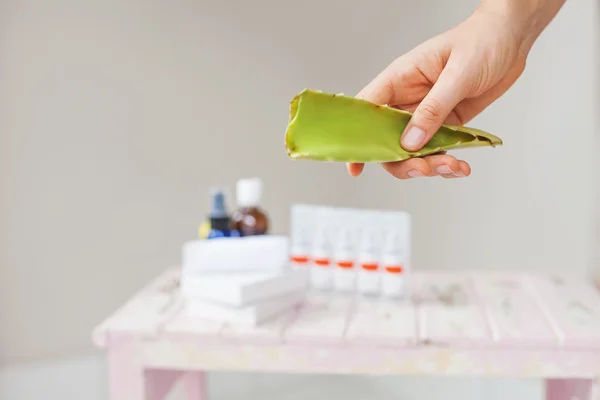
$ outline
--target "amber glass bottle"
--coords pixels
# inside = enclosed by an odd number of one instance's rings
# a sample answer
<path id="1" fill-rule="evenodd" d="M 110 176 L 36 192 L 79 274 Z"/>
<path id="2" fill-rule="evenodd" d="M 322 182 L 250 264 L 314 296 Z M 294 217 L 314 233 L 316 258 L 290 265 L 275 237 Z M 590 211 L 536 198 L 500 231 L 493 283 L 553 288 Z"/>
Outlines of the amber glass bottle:
<path id="1" fill-rule="evenodd" d="M 262 181 L 258 178 L 238 180 L 236 187 L 236 196 L 238 209 L 232 214 L 232 221 L 236 230 L 243 236 L 263 235 L 268 233 L 269 225 L 268 217 L 265 211 L 260 207 L 260 203 L 262 194 Z"/>

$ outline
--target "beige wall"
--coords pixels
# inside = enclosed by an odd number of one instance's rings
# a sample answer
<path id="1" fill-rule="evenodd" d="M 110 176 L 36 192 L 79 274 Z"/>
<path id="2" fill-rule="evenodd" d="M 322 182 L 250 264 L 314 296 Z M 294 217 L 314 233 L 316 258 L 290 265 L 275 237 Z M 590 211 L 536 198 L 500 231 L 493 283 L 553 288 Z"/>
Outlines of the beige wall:
<path id="1" fill-rule="evenodd" d="M 298 1 L 146 1 L 4 0 L 0 23 L 0 310 L 0 364 L 89 350 L 91 327 L 165 266 L 178 262 L 181 242 L 194 236 L 207 204 L 207 186 L 220 183 L 233 184 L 238 177 L 260 175 L 266 182 L 265 203 L 272 215 L 276 232 L 286 232 L 289 205 L 294 201 L 408 209 L 415 217 L 415 268 L 509 268 L 566 269 L 582 275 L 590 265 L 594 183 L 592 161 L 594 155 L 593 50 L 599 46 L 592 31 L 598 24 L 594 0 L 570 1 L 533 50 L 527 71 L 515 88 L 473 123 L 504 137 L 505 147 L 465 153 L 475 170 L 472 178 L 462 181 L 421 180 L 412 182 L 395 181 L 373 165 L 361 179 L 349 179 L 342 166 L 287 161 L 282 143 L 290 98 L 304 87 L 354 94 L 395 56 L 466 17 L 477 1 L 353 1 L 314 0 Z"/>

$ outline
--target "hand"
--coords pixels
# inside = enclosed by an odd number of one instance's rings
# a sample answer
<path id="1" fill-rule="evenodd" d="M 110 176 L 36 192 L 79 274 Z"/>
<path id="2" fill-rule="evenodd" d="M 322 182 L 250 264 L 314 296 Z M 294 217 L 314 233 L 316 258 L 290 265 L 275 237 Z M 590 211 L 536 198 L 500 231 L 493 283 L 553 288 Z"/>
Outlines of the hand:
<path id="1" fill-rule="evenodd" d="M 532 0 L 490 0 L 484 2 L 468 19 L 454 28 L 420 45 L 394 61 L 356 96 L 377 104 L 383 104 L 413 112 L 413 116 L 401 137 L 401 146 L 410 151 L 417 151 L 426 144 L 443 123 L 464 125 L 509 89 L 524 71 L 527 55 L 536 38 L 561 7 L 565 0 L 547 0 L 543 2 Z M 445 154 L 437 154 L 425 157 L 381 164 L 385 170 L 400 179 L 439 175 L 445 178 L 456 178 L 470 176 L 471 169 L 468 163 Z M 351 176 L 359 176 L 365 165 L 354 163 L 347 166 Z"/>

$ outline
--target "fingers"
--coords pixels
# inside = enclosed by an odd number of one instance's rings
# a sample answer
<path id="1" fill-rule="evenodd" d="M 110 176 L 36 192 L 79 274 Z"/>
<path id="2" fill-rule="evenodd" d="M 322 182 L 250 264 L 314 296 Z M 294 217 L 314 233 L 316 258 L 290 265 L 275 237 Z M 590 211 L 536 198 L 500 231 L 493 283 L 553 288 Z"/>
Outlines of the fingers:
<path id="1" fill-rule="evenodd" d="M 450 155 L 433 155 L 422 158 L 414 158 L 404 161 L 399 162 L 383 163 L 382 165 L 385 170 L 398 179 L 407 179 L 421 177 L 441 176 L 445 178 L 459 178 L 469 176 L 471 172 L 469 164 Z"/>
<path id="2" fill-rule="evenodd" d="M 468 90 L 468 86 L 461 68 L 455 66 L 456 62 L 453 63 L 451 58 L 430 91 L 420 103 L 414 112 L 412 117 L 401 138 L 401 143 L 404 148 L 409 151 L 416 151 L 420 149 L 427 143 L 448 117 L 457 104 L 464 98 Z"/>
<path id="3" fill-rule="evenodd" d="M 383 163 L 382 165 L 385 170 L 398 179 L 406 179 L 429 176 L 432 176 L 433 171 L 429 164 L 425 158 L 415 158 L 404 161 L 398 162 Z"/>
<path id="4" fill-rule="evenodd" d="M 451 119 L 454 124 L 462 124 L 457 114 L 453 112 L 454 108 L 465 98 L 468 91 L 468 79 L 459 60 L 450 58 L 443 61 L 446 65 L 442 67 L 438 78 L 432 88 L 427 92 L 429 86 L 434 80 L 422 71 L 418 70 L 426 81 L 414 86 L 422 88 L 424 91 L 417 96 L 410 91 L 411 85 L 404 87 L 400 84 L 406 81 L 409 76 L 409 72 L 414 73 L 415 65 L 408 62 L 399 62 L 404 61 L 402 57 L 389 66 L 358 93 L 357 97 L 378 104 L 385 104 L 394 106 L 416 102 L 413 115 L 401 138 L 401 146 L 409 151 L 416 151 L 422 148 L 431 138 L 444 122 Z M 446 177 L 460 177 L 462 172 L 461 165 L 470 173 L 468 164 L 461 164 L 455 158 L 448 156 L 445 160 L 455 168 L 446 165 L 449 170 L 443 173 L 435 172 L 438 167 L 445 171 L 441 165 L 435 164 L 436 160 L 443 164 L 437 157 L 424 160 L 413 159 L 398 163 L 385 163 L 384 168 L 393 175 L 401 179 L 406 179 L 414 177 L 440 175 Z M 364 168 L 363 164 L 349 163 L 346 168 L 351 176 L 359 176 Z"/>
<path id="5" fill-rule="evenodd" d="M 359 176 L 362 172 L 364 168 L 364 164 L 362 163 L 348 163 L 347 166 L 348 173 L 352 176 L 355 177 Z"/>
<path id="6" fill-rule="evenodd" d="M 461 160 L 459 160 L 459 165 L 460 171 L 466 176 L 464 177 L 470 176 L 471 172 L 471 168 L 469 164 L 465 161 Z"/>
<path id="7" fill-rule="evenodd" d="M 431 168 L 435 173 L 437 175 L 445 177 L 462 177 L 466 176 L 461 167 L 461 162 L 456 159 L 455 157 L 447 155 L 435 155 L 426 157 L 428 163 Z M 467 162 L 461 161 L 466 165 L 468 166 Z M 470 174 L 470 167 L 468 171 Z"/>

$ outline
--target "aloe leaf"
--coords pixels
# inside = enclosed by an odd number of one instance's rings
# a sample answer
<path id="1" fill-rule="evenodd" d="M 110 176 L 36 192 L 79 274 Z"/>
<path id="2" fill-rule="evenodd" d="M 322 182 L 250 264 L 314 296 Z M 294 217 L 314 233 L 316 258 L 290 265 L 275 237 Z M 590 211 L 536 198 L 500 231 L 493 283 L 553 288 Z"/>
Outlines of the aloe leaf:
<path id="1" fill-rule="evenodd" d="M 398 161 L 433 154 L 452 149 L 502 145 L 502 140 L 498 137 L 480 130 L 463 126 L 443 125 L 421 150 L 414 152 L 407 151 L 400 146 L 400 137 L 411 117 L 412 113 L 385 106 L 381 106 L 364 100 L 339 94 L 332 94 L 306 89 L 293 98 L 290 105 L 290 117 L 286 133 L 286 148 L 288 156 L 292 159 L 305 159 L 321 161 L 346 162 L 383 162 Z"/>

